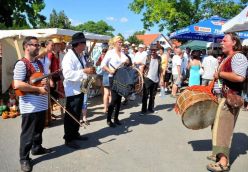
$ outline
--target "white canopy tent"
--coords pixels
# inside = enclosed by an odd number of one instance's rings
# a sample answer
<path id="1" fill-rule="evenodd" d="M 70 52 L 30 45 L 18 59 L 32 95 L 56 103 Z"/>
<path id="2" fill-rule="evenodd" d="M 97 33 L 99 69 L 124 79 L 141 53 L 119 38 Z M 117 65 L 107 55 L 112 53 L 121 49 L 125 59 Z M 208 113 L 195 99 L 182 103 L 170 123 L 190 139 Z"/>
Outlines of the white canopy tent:
<path id="1" fill-rule="evenodd" d="M 248 31 L 248 6 L 243 10 L 236 16 L 231 19 L 222 26 L 222 32 L 233 32 Z"/>
<path id="2" fill-rule="evenodd" d="M 59 38 L 61 42 L 62 41 L 66 41 L 66 42 L 71 40 L 71 36 L 80 31 L 67 30 L 69 29 L 48 28 L 50 29 L 37 29 L 15 30 L 0 30 L 0 43 L 2 47 L 2 66 L 1 70 L 2 75 L 0 76 L 2 81 L 0 84 L 2 85 L 2 90 L 0 90 L 2 93 L 6 92 L 10 85 L 13 77 L 13 67 L 18 58 L 20 59 L 23 55 L 22 44 L 24 37 L 29 36 L 35 36 L 41 40 L 45 40 L 55 38 Z M 85 36 L 87 40 L 87 42 L 90 42 L 90 48 L 89 52 L 93 52 L 92 51 L 94 47 L 97 42 L 108 42 L 108 41 L 111 37 L 109 36 L 90 33 L 84 32 Z"/>

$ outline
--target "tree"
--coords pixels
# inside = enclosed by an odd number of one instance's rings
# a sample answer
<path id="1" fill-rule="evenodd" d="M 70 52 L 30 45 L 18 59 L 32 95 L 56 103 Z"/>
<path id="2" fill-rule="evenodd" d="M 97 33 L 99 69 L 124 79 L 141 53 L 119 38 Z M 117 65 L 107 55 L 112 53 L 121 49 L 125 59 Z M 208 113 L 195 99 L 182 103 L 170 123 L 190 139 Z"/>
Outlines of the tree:
<path id="1" fill-rule="evenodd" d="M 16 29 L 17 28 L 29 28 L 31 24 L 31 28 L 36 28 L 45 23 L 46 17 L 38 13 L 45 7 L 45 5 L 44 0 L 0 0 L 0 23 L 4 24 L 5 27 L 3 27 L 3 25 L 0 25 L 0 28 L 12 28 Z"/>
<path id="2" fill-rule="evenodd" d="M 89 32 L 97 34 L 99 34 L 113 36 L 114 36 L 112 32 L 116 30 L 112 27 L 113 26 L 108 25 L 105 21 L 101 20 L 97 22 L 91 21 L 86 22 L 86 23 L 75 26 L 74 29 L 77 30 Z"/>
<path id="3" fill-rule="evenodd" d="M 202 19 L 207 18 L 214 15 L 218 15 L 227 19 L 232 17 L 239 13 L 247 4 L 248 0 L 239 0 L 241 1 L 233 0 L 133 0 L 133 2 L 129 4 L 129 9 L 135 13 L 139 14 L 143 13 L 142 22 L 143 20 L 144 29 L 148 29 L 152 27 L 155 23 L 159 25 L 159 30 L 163 31 L 166 27 L 168 31 L 172 32 L 181 28 L 197 22 Z"/>
<path id="4" fill-rule="evenodd" d="M 132 44 L 138 45 L 139 44 L 143 43 L 143 41 L 138 39 L 137 39 L 136 35 L 142 35 L 146 32 L 144 31 L 136 31 L 134 34 L 128 37 L 127 41 L 131 43 Z"/>
<path id="5" fill-rule="evenodd" d="M 120 33 L 119 33 L 116 35 L 122 37 L 123 40 L 125 40 L 124 36 Z"/>
<path id="6" fill-rule="evenodd" d="M 58 14 L 55 9 L 53 9 L 51 14 L 50 15 L 50 21 L 49 19 L 48 27 L 55 28 L 68 29 L 72 28 L 71 23 L 69 19 L 66 15 L 64 11 L 60 11 Z"/>

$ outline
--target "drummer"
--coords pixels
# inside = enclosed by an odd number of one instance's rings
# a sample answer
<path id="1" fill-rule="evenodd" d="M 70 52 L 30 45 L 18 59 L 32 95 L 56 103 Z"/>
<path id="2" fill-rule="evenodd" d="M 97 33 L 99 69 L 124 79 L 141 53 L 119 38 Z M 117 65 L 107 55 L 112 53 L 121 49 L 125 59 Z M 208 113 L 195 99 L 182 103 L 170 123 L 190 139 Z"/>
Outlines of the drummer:
<path id="1" fill-rule="evenodd" d="M 123 38 L 119 36 L 117 36 L 113 38 L 113 42 L 114 48 L 108 51 L 105 56 L 101 64 L 101 68 L 107 72 L 109 73 L 110 89 L 113 81 L 113 76 L 118 68 L 122 66 L 123 64 L 128 63 L 129 63 L 129 60 L 127 56 L 121 51 L 123 42 Z M 107 124 L 108 126 L 113 128 L 117 125 L 114 124 L 120 125 L 121 125 L 121 122 L 120 122 L 118 117 L 121 103 L 121 99 L 122 97 L 115 91 L 111 90 L 111 101 L 108 108 L 107 120 Z M 111 121 L 111 117 L 114 110 L 115 108 L 114 119 L 114 123 Z"/>
<path id="2" fill-rule="evenodd" d="M 216 163 L 212 163 L 207 165 L 207 169 L 211 171 L 228 171 L 230 167 L 229 166 L 229 155 L 233 132 L 238 115 L 239 115 L 240 107 L 236 107 L 226 101 L 227 96 L 230 91 L 237 95 L 241 95 L 242 85 L 243 81 L 245 80 L 247 67 L 248 65 L 247 58 L 242 54 L 240 52 L 242 48 L 239 37 L 234 33 L 226 33 L 223 39 L 221 44 L 223 53 L 227 56 L 220 65 L 219 69 L 215 74 L 215 78 L 224 80 L 223 81 L 222 95 L 225 97 L 220 100 L 213 127 L 212 134 L 212 155 L 208 156 L 208 159 L 216 161 Z M 236 100 L 234 98 L 233 102 Z"/>

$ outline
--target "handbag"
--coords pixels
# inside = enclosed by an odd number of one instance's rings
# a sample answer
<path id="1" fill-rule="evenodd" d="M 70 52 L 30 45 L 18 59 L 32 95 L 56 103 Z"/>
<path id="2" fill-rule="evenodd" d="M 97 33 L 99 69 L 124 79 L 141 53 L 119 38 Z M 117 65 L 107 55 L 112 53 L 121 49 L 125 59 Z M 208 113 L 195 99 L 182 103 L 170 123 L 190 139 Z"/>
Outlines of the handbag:
<path id="1" fill-rule="evenodd" d="M 243 98 L 242 97 L 238 95 L 234 92 L 230 90 L 229 89 L 226 93 L 226 103 L 233 108 L 239 108 L 243 106 L 244 102 Z"/>

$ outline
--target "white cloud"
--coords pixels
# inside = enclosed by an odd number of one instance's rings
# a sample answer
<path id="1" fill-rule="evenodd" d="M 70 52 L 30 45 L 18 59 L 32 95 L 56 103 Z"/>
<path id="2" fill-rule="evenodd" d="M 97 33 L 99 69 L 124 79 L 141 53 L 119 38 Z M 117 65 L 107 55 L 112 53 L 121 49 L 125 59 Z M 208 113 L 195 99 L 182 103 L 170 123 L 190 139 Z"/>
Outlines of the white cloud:
<path id="1" fill-rule="evenodd" d="M 122 17 L 120 20 L 121 23 L 125 23 L 129 21 L 128 20 L 126 17 Z"/>
<path id="2" fill-rule="evenodd" d="M 113 17 L 112 16 L 105 18 L 110 21 L 115 21 L 117 20 Z"/>

